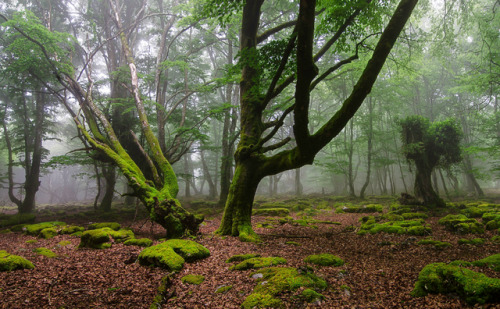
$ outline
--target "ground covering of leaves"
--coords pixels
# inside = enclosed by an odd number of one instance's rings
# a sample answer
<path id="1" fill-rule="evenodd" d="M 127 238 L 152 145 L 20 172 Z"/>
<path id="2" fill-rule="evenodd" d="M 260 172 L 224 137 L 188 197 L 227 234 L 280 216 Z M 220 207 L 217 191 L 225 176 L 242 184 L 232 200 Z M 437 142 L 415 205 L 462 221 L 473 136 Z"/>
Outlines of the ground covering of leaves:
<path id="1" fill-rule="evenodd" d="M 421 269 L 429 263 L 459 260 L 474 261 L 500 252 L 500 244 L 490 241 L 499 231 L 492 230 L 480 235 L 456 235 L 438 224 L 439 217 L 430 217 L 424 220 L 431 226 L 433 239 L 450 242 L 451 246 L 439 249 L 428 245 L 417 245 L 418 241 L 426 237 L 382 233 L 361 235 L 356 233 L 361 224 L 358 219 L 368 214 L 352 213 L 336 213 L 333 206 L 308 214 L 318 222 L 305 226 L 291 222 L 269 226 L 267 217 L 254 217 L 253 224 L 262 241 L 261 243 L 244 243 L 233 237 L 222 237 L 212 234 L 220 224 L 221 213 L 207 217 L 197 241 L 211 251 L 210 257 L 193 263 L 186 263 L 183 269 L 175 276 L 167 294 L 172 296 L 162 308 L 238 308 L 255 287 L 256 281 L 249 276 L 254 270 L 235 271 L 229 269 L 232 264 L 224 263 L 228 258 L 236 254 L 257 253 L 264 257 L 281 257 L 287 259 L 286 267 L 300 267 L 304 265 L 303 259 L 312 254 L 331 253 L 343 259 L 345 264 L 337 267 L 325 266 L 314 266 L 314 273 L 327 281 L 329 288 L 321 293 L 326 298 L 314 303 L 306 303 L 298 297 L 303 288 L 293 292 L 279 295 L 287 308 L 464 308 L 471 307 L 455 295 L 432 295 L 416 298 L 410 295 Z M 77 249 L 80 240 L 77 236 L 59 235 L 51 239 L 43 239 L 18 233 L 0 234 L 0 249 L 26 258 L 33 262 L 36 269 L 0 272 L 0 308 L 149 308 L 156 293 L 161 280 L 168 272 L 162 269 L 141 266 L 133 262 L 143 248 L 115 243 L 109 250 Z M 132 221 L 129 215 L 121 218 L 114 216 L 114 220 L 132 228 L 137 238 L 146 237 L 153 239 L 155 245 L 163 235 L 160 227 L 141 220 Z M 57 219 L 70 224 L 89 225 L 88 217 L 73 215 L 65 217 L 60 211 Z M 187 274 L 202 275 L 206 278 L 199 286 L 181 282 L 181 278 Z M 484 245 L 458 245 L 459 238 L 486 238 Z M 57 258 L 50 258 L 37 254 L 32 250 L 41 247 L 49 248 L 57 254 Z M 489 277 L 500 278 L 500 273 L 490 270 L 480 269 Z M 481 308 L 500 308 L 500 304 L 487 304 Z M 223 286 L 233 286 L 222 293 L 214 292 Z M 293 219 L 299 219 L 302 214 L 292 213 Z M 40 216 L 37 221 L 54 218 Z M 321 221 L 333 221 L 341 224 L 328 224 Z M 66 246 L 62 241 L 70 242 Z"/>

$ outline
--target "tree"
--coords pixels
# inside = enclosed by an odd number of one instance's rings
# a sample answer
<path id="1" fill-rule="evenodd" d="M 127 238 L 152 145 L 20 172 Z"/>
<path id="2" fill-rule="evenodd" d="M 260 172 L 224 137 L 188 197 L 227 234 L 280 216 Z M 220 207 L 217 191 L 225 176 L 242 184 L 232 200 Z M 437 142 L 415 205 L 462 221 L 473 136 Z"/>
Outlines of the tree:
<path id="1" fill-rule="evenodd" d="M 343 66 L 358 58 L 358 50 L 365 40 L 360 38 L 373 35 L 364 31 L 376 32 L 383 19 L 381 13 L 389 6 L 387 1 L 299 1 L 297 19 L 278 25 L 271 23 L 259 34 L 261 11 L 264 0 L 249 0 L 243 3 L 240 42 L 240 64 L 242 72 L 240 84 L 240 106 L 241 110 L 240 139 L 235 155 L 235 171 L 221 224 L 218 230 L 219 234 L 239 236 L 241 240 L 251 241 L 257 238 L 251 227 L 251 219 L 254 196 L 259 183 L 264 177 L 313 163 L 315 155 L 339 133 L 353 116 L 369 93 L 395 42 L 405 25 L 418 1 L 414 0 L 402 0 L 394 12 L 380 38 L 367 65 L 340 109 L 319 129 L 311 134 L 308 127 L 309 119 L 310 94 L 319 83 Z M 285 119 L 293 110 L 293 135 L 297 146 L 271 155 L 265 154 L 273 150 L 278 150 L 290 141 L 289 137 L 270 145 L 268 144 L 283 125 Z M 213 0 L 205 8 L 211 16 L 219 16 L 223 22 L 225 16 L 220 16 L 221 11 L 227 15 L 242 6 L 240 1 Z M 271 108 L 276 112 L 277 97 L 293 84 L 295 92 L 290 105 L 284 108 L 281 114 L 275 113 L 269 122 L 264 122 L 263 118 Z M 348 42 L 355 42 L 351 47 L 355 54 L 340 60 L 338 52 L 332 59 L 323 59 L 322 66 L 329 66 L 320 74 L 317 64 L 334 45 L 337 51 L 350 51 Z M 321 39 L 316 42 L 326 42 L 321 47 L 314 44 L 317 34 Z M 259 49 L 258 45 L 269 42 Z M 320 21 L 316 28 L 316 19 Z"/>
<path id="2" fill-rule="evenodd" d="M 450 119 L 442 121 L 438 121 L 431 124 L 428 119 L 421 116 L 410 116 L 400 121 L 401 129 L 401 136 L 403 144 L 403 152 L 408 161 L 413 162 L 416 168 L 414 191 L 415 196 L 420 203 L 432 207 L 444 207 L 445 203 L 434 190 L 431 181 L 431 176 L 434 168 L 439 167 L 446 168 L 461 161 L 461 151 L 460 146 L 461 132 L 455 121 Z"/>

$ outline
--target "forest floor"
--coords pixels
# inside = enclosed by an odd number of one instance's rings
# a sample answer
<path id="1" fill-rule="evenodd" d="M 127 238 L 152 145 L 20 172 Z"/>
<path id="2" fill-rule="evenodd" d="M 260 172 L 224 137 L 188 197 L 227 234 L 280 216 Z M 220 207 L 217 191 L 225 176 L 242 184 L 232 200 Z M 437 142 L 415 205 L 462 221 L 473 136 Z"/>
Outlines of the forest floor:
<path id="1" fill-rule="evenodd" d="M 233 237 L 220 237 L 213 234 L 220 223 L 221 213 L 207 217 L 197 241 L 211 251 L 210 257 L 186 265 L 175 277 L 168 291 L 173 295 L 162 308 L 238 308 L 255 287 L 256 281 L 249 276 L 254 270 L 239 271 L 230 269 L 225 260 L 236 254 L 257 253 L 265 257 L 279 256 L 287 260 L 287 266 L 298 267 L 304 265 L 303 259 L 311 254 L 330 253 L 341 257 L 346 263 L 339 267 L 314 266 L 315 274 L 325 279 L 330 287 L 321 292 L 324 296 L 323 301 L 308 304 L 295 297 L 300 291 L 286 293 L 279 296 L 286 308 L 471 308 L 456 295 L 433 295 L 417 298 L 410 295 L 421 269 L 429 263 L 459 260 L 474 261 L 500 252 L 500 244 L 490 241 L 498 233 L 497 229 L 480 235 L 457 235 L 446 230 L 437 223 L 439 217 L 429 217 L 424 221 L 431 226 L 433 239 L 450 242 L 452 246 L 441 249 L 415 243 L 424 237 L 381 233 L 361 235 L 356 233 L 360 225 L 359 219 L 368 214 L 348 213 L 335 213 L 335 209 L 324 209 L 316 212 L 312 218 L 323 221 L 332 221 L 340 223 L 335 225 L 318 223 L 310 226 L 279 224 L 271 228 L 257 227 L 259 223 L 265 222 L 268 218 L 253 216 L 254 229 L 262 239 L 260 243 L 244 243 Z M 44 239 L 13 232 L 0 235 L 0 249 L 27 258 L 35 265 L 35 269 L 0 272 L 0 308 L 149 308 L 156 293 L 161 280 L 168 272 L 160 268 L 145 267 L 133 262 L 143 248 L 115 243 L 109 250 L 77 249 L 81 239 L 75 236 L 59 235 L 51 239 Z M 120 222 L 124 227 L 131 227 L 137 238 L 146 237 L 153 239 L 156 244 L 163 235 L 161 227 L 143 219 L 133 221 L 130 216 L 115 216 L 112 221 Z M 75 215 L 62 215 L 60 211 L 58 216 L 39 216 L 36 221 L 57 219 L 70 224 L 90 224 L 88 217 Z M 182 284 L 180 278 L 187 274 L 205 275 L 205 281 L 199 285 Z M 486 243 L 478 246 L 457 244 L 460 238 L 472 239 L 478 237 L 486 238 Z M 57 258 L 48 258 L 32 252 L 37 247 L 50 248 L 57 254 Z M 220 287 L 229 285 L 233 288 L 224 293 L 214 293 Z M 500 278 L 499 272 L 485 270 L 489 277 Z M 500 308 L 500 304 L 488 304 L 481 308 Z M 69 241 L 69 245 L 61 245 L 61 241 Z M 291 217 L 300 218 L 295 212 Z"/>

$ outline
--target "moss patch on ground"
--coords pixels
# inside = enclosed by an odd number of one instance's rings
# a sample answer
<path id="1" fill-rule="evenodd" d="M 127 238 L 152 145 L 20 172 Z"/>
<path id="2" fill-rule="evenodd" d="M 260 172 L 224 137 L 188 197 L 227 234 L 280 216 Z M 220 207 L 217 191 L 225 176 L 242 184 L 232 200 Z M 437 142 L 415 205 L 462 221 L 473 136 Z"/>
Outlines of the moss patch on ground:
<path id="1" fill-rule="evenodd" d="M 139 263 L 146 266 L 152 266 L 150 265 L 161 267 L 171 271 L 177 271 L 181 270 L 185 262 L 185 261 L 190 262 L 210 256 L 210 251 L 201 245 L 193 241 L 176 239 L 172 239 L 160 244 L 143 249 L 138 257 Z"/>
<path id="2" fill-rule="evenodd" d="M 90 230 L 83 232 L 78 248 L 85 248 L 102 249 L 111 248 L 111 240 L 108 232 L 102 229 L 98 229 L 96 230 Z"/>
<path id="3" fill-rule="evenodd" d="M 397 221 L 391 221 L 380 223 L 376 222 L 381 218 L 372 216 L 371 216 L 361 218 L 362 224 L 360 229 L 358 232 L 359 235 L 372 234 L 380 233 L 381 232 L 397 234 L 402 234 L 420 236 L 430 235 L 432 233 L 431 228 L 426 225 L 424 220 L 420 219 Z"/>
<path id="4" fill-rule="evenodd" d="M 274 266 L 287 263 L 286 259 L 279 257 L 257 257 L 253 258 L 247 259 L 237 264 L 230 267 L 231 270 L 239 270 L 256 269 L 265 267 Z"/>
<path id="5" fill-rule="evenodd" d="M 86 229 L 80 226 L 70 225 L 71 226 L 67 226 L 61 229 L 60 234 L 73 234 L 77 232 L 82 232 Z"/>
<path id="6" fill-rule="evenodd" d="M 252 214 L 256 216 L 272 216 L 285 217 L 289 215 L 290 214 L 290 210 L 287 208 L 265 208 L 263 209 L 256 209 L 252 211 Z"/>
<path id="7" fill-rule="evenodd" d="M 311 272 L 299 272 L 296 268 L 284 267 L 272 267 L 270 268 L 264 268 L 252 274 L 252 275 L 261 274 L 262 278 L 258 279 L 258 283 L 254 289 L 253 293 L 248 296 L 242 304 L 242 308 L 275 308 L 283 306 L 281 301 L 274 296 L 290 291 L 294 291 L 301 287 L 317 290 L 322 290 L 326 289 L 327 285 L 326 281 L 320 278 Z"/>
<path id="8" fill-rule="evenodd" d="M 41 230 L 39 234 L 39 237 L 46 239 L 50 239 L 58 235 L 58 232 L 56 228 L 46 228 L 42 230 Z"/>
<path id="9" fill-rule="evenodd" d="M 260 254 L 237 254 L 239 255 L 234 255 L 229 258 L 224 262 L 228 263 L 235 262 L 240 262 L 249 259 L 257 257 L 260 257 Z"/>
<path id="10" fill-rule="evenodd" d="M 474 245 L 483 245 L 485 243 L 485 239 L 481 238 L 475 238 L 473 239 L 459 239 L 458 242 L 459 245 L 465 245 L 463 244 Z"/>
<path id="11" fill-rule="evenodd" d="M 153 243 L 152 239 L 144 238 L 137 239 L 133 238 L 134 239 L 129 239 L 124 242 L 123 244 L 129 246 L 133 246 L 148 247 L 152 245 Z"/>
<path id="12" fill-rule="evenodd" d="M 344 265 L 344 261 L 340 258 L 339 257 L 332 254 L 319 254 L 317 255 L 310 255 L 304 259 L 304 262 L 322 266 L 340 266 Z"/>
<path id="13" fill-rule="evenodd" d="M 60 226 L 64 226 L 67 224 L 64 222 L 56 221 L 53 221 L 49 222 L 45 222 L 34 224 L 24 225 L 23 229 L 27 235 L 38 236 L 41 232 L 43 230 L 49 228 L 54 228 Z"/>
<path id="14" fill-rule="evenodd" d="M 89 230 L 93 230 L 97 229 L 106 228 L 106 227 L 112 229 L 116 231 L 120 230 L 121 226 L 119 223 L 115 222 L 97 222 L 99 223 L 94 223 L 89 225 L 87 228 Z"/>
<path id="15" fill-rule="evenodd" d="M 37 253 L 37 254 L 50 258 L 54 258 L 58 256 L 51 250 L 43 247 L 41 247 L 33 250 L 33 252 Z"/>
<path id="16" fill-rule="evenodd" d="M 435 263 L 427 265 L 423 268 L 419 275 L 413 291 L 412 295 L 418 297 L 426 296 L 429 293 L 436 293 L 446 294 L 453 293 L 457 294 L 469 304 L 473 304 L 477 303 L 481 304 L 500 301 L 500 279 L 490 278 L 485 275 L 457 265 L 441 263 Z"/>
<path id="17" fill-rule="evenodd" d="M 370 204 L 358 206 L 345 204 L 340 206 L 336 207 L 336 213 L 374 213 L 376 212 L 381 213 L 383 210 L 383 206 L 380 204 Z"/>
<path id="18" fill-rule="evenodd" d="M 7 227 L 15 225 L 26 224 L 30 224 L 35 222 L 35 215 L 33 214 L 14 214 L 16 215 L 5 216 L 0 219 L 0 227 Z"/>
<path id="19" fill-rule="evenodd" d="M 181 282 L 191 284 L 198 285 L 202 283 L 205 279 L 206 278 L 202 275 L 199 275 L 189 274 L 185 276 L 184 275 L 181 279 Z"/>
<path id="20" fill-rule="evenodd" d="M 439 224 L 444 225 L 447 230 L 460 234 L 480 234 L 484 233 L 484 229 L 481 223 L 480 223 L 475 219 L 471 218 L 467 218 L 465 215 L 461 214 L 455 215 L 451 214 L 441 218 L 438 222 Z"/>
<path id="21" fill-rule="evenodd" d="M 224 293 L 232 289 L 234 287 L 231 285 L 225 285 L 218 287 L 215 291 L 215 293 Z"/>
<path id="22" fill-rule="evenodd" d="M 431 245 L 438 249 L 441 249 L 446 248 L 452 246 L 452 244 L 448 242 L 445 242 L 437 240 L 435 240 L 430 238 L 426 238 L 428 239 L 423 239 L 416 243 L 419 245 Z"/>
<path id="23" fill-rule="evenodd" d="M 9 254 L 8 252 L 4 250 L 0 250 L 0 271 L 10 271 L 22 269 L 33 269 L 34 265 L 28 260 L 20 256 L 14 255 Z"/>

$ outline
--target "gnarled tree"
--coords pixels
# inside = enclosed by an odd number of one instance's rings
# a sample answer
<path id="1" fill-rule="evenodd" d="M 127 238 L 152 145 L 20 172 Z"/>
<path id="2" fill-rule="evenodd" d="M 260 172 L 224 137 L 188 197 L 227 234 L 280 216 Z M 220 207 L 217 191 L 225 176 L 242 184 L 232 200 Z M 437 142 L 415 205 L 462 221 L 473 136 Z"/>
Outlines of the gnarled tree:
<path id="1" fill-rule="evenodd" d="M 416 175 L 414 187 L 414 193 L 417 200 L 424 205 L 432 207 L 444 207 L 445 203 L 435 191 L 432 185 L 431 178 L 432 172 L 436 166 L 446 168 L 461 161 L 461 156 L 460 141 L 462 134 L 457 124 L 452 120 L 447 120 L 438 122 L 430 123 L 428 119 L 421 116 L 410 116 L 400 121 L 401 129 L 401 136 L 403 144 L 403 152 L 408 161 L 414 162 L 416 169 Z"/>

